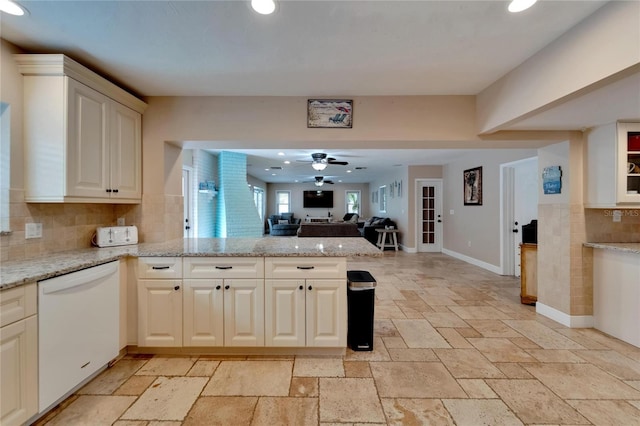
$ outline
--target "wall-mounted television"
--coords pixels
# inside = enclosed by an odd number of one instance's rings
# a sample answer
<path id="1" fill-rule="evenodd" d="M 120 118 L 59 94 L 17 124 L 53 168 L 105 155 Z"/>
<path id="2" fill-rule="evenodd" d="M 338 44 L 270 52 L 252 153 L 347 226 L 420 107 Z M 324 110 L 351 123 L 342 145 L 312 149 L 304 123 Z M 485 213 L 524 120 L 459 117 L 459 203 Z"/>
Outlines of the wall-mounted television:
<path id="1" fill-rule="evenodd" d="M 333 191 L 305 190 L 303 194 L 303 208 L 333 208 Z"/>

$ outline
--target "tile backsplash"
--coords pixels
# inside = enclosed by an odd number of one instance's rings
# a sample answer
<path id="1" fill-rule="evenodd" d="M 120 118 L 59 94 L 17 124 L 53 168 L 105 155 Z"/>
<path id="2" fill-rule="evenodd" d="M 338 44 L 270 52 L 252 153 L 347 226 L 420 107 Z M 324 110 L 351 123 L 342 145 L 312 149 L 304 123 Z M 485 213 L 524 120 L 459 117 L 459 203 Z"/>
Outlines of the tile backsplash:
<path id="1" fill-rule="evenodd" d="M 585 216 L 586 238 L 588 242 L 640 242 L 640 209 L 585 209 Z M 614 222 L 615 211 L 619 212 L 620 222 Z"/>
<path id="2" fill-rule="evenodd" d="M 0 261 L 19 260 L 28 259 L 52 253 L 76 249 L 91 247 L 91 239 L 98 226 L 115 226 L 118 217 L 125 217 L 126 224 L 135 224 L 135 211 L 140 208 L 136 205 L 131 205 L 56 203 L 24 203 L 24 191 L 12 189 L 10 193 L 10 227 L 13 233 L 0 237 Z M 43 223 L 43 238 L 25 239 L 25 223 Z"/>

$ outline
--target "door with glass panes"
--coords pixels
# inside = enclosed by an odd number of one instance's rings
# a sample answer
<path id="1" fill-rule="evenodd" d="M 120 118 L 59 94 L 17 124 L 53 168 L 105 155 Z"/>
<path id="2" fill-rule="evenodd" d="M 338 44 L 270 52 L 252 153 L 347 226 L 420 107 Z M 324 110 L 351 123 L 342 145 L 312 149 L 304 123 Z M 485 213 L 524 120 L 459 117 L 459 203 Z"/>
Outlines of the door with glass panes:
<path id="1" fill-rule="evenodd" d="M 416 181 L 417 195 L 416 205 L 417 223 L 417 248 L 419 252 L 440 252 L 442 248 L 442 180 L 438 179 L 426 179 Z"/>

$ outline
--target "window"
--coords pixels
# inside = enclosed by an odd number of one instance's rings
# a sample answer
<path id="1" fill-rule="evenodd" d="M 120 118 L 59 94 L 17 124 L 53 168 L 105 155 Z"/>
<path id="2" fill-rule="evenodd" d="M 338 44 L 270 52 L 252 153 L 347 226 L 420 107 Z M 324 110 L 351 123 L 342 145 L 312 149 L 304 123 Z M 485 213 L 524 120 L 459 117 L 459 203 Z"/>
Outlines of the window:
<path id="1" fill-rule="evenodd" d="M 0 101 L 0 232 L 10 232 L 9 222 L 9 190 L 10 168 L 10 109 L 9 104 Z"/>
<path id="2" fill-rule="evenodd" d="M 345 193 L 346 200 L 345 201 L 346 209 L 346 213 L 353 213 L 360 214 L 360 208 L 359 210 L 360 204 L 361 192 L 356 190 L 346 190 Z"/>
<path id="3" fill-rule="evenodd" d="M 379 189 L 379 210 L 382 214 L 386 212 L 386 185 L 384 186 L 380 186 Z"/>
<path id="4" fill-rule="evenodd" d="M 264 189 L 257 187 L 253 187 L 253 194 L 254 202 L 258 211 L 261 221 L 265 220 L 264 219 L 264 213 L 265 209 L 264 200 L 264 193 L 265 193 Z"/>
<path id="5" fill-rule="evenodd" d="M 286 213 L 290 212 L 291 204 L 291 191 L 276 191 L 276 214 Z"/>

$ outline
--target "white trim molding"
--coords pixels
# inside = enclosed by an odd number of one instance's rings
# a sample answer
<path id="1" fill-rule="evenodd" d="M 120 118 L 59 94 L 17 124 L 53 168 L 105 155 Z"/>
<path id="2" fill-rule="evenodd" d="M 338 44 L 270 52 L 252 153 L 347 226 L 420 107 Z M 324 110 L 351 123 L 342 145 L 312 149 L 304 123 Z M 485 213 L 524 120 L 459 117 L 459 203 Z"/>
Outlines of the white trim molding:
<path id="1" fill-rule="evenodd" d="M 501 267 L 484 262 L 474 258 L 443 248 L 442 253 L 471 264 L 480 267 L 496 274 L 501 275 L 502 270 Z"/>
<path id="2" fill-rule="evenodd" d="M 553 320 L 565 326 L 572 328 L 594 328 L 594 319 L 592 315 L 578 316 L 572 316 L 549 306 L 543 304 L 538 301 L 536 304 L 536 313 L 540 314 Z"/>

